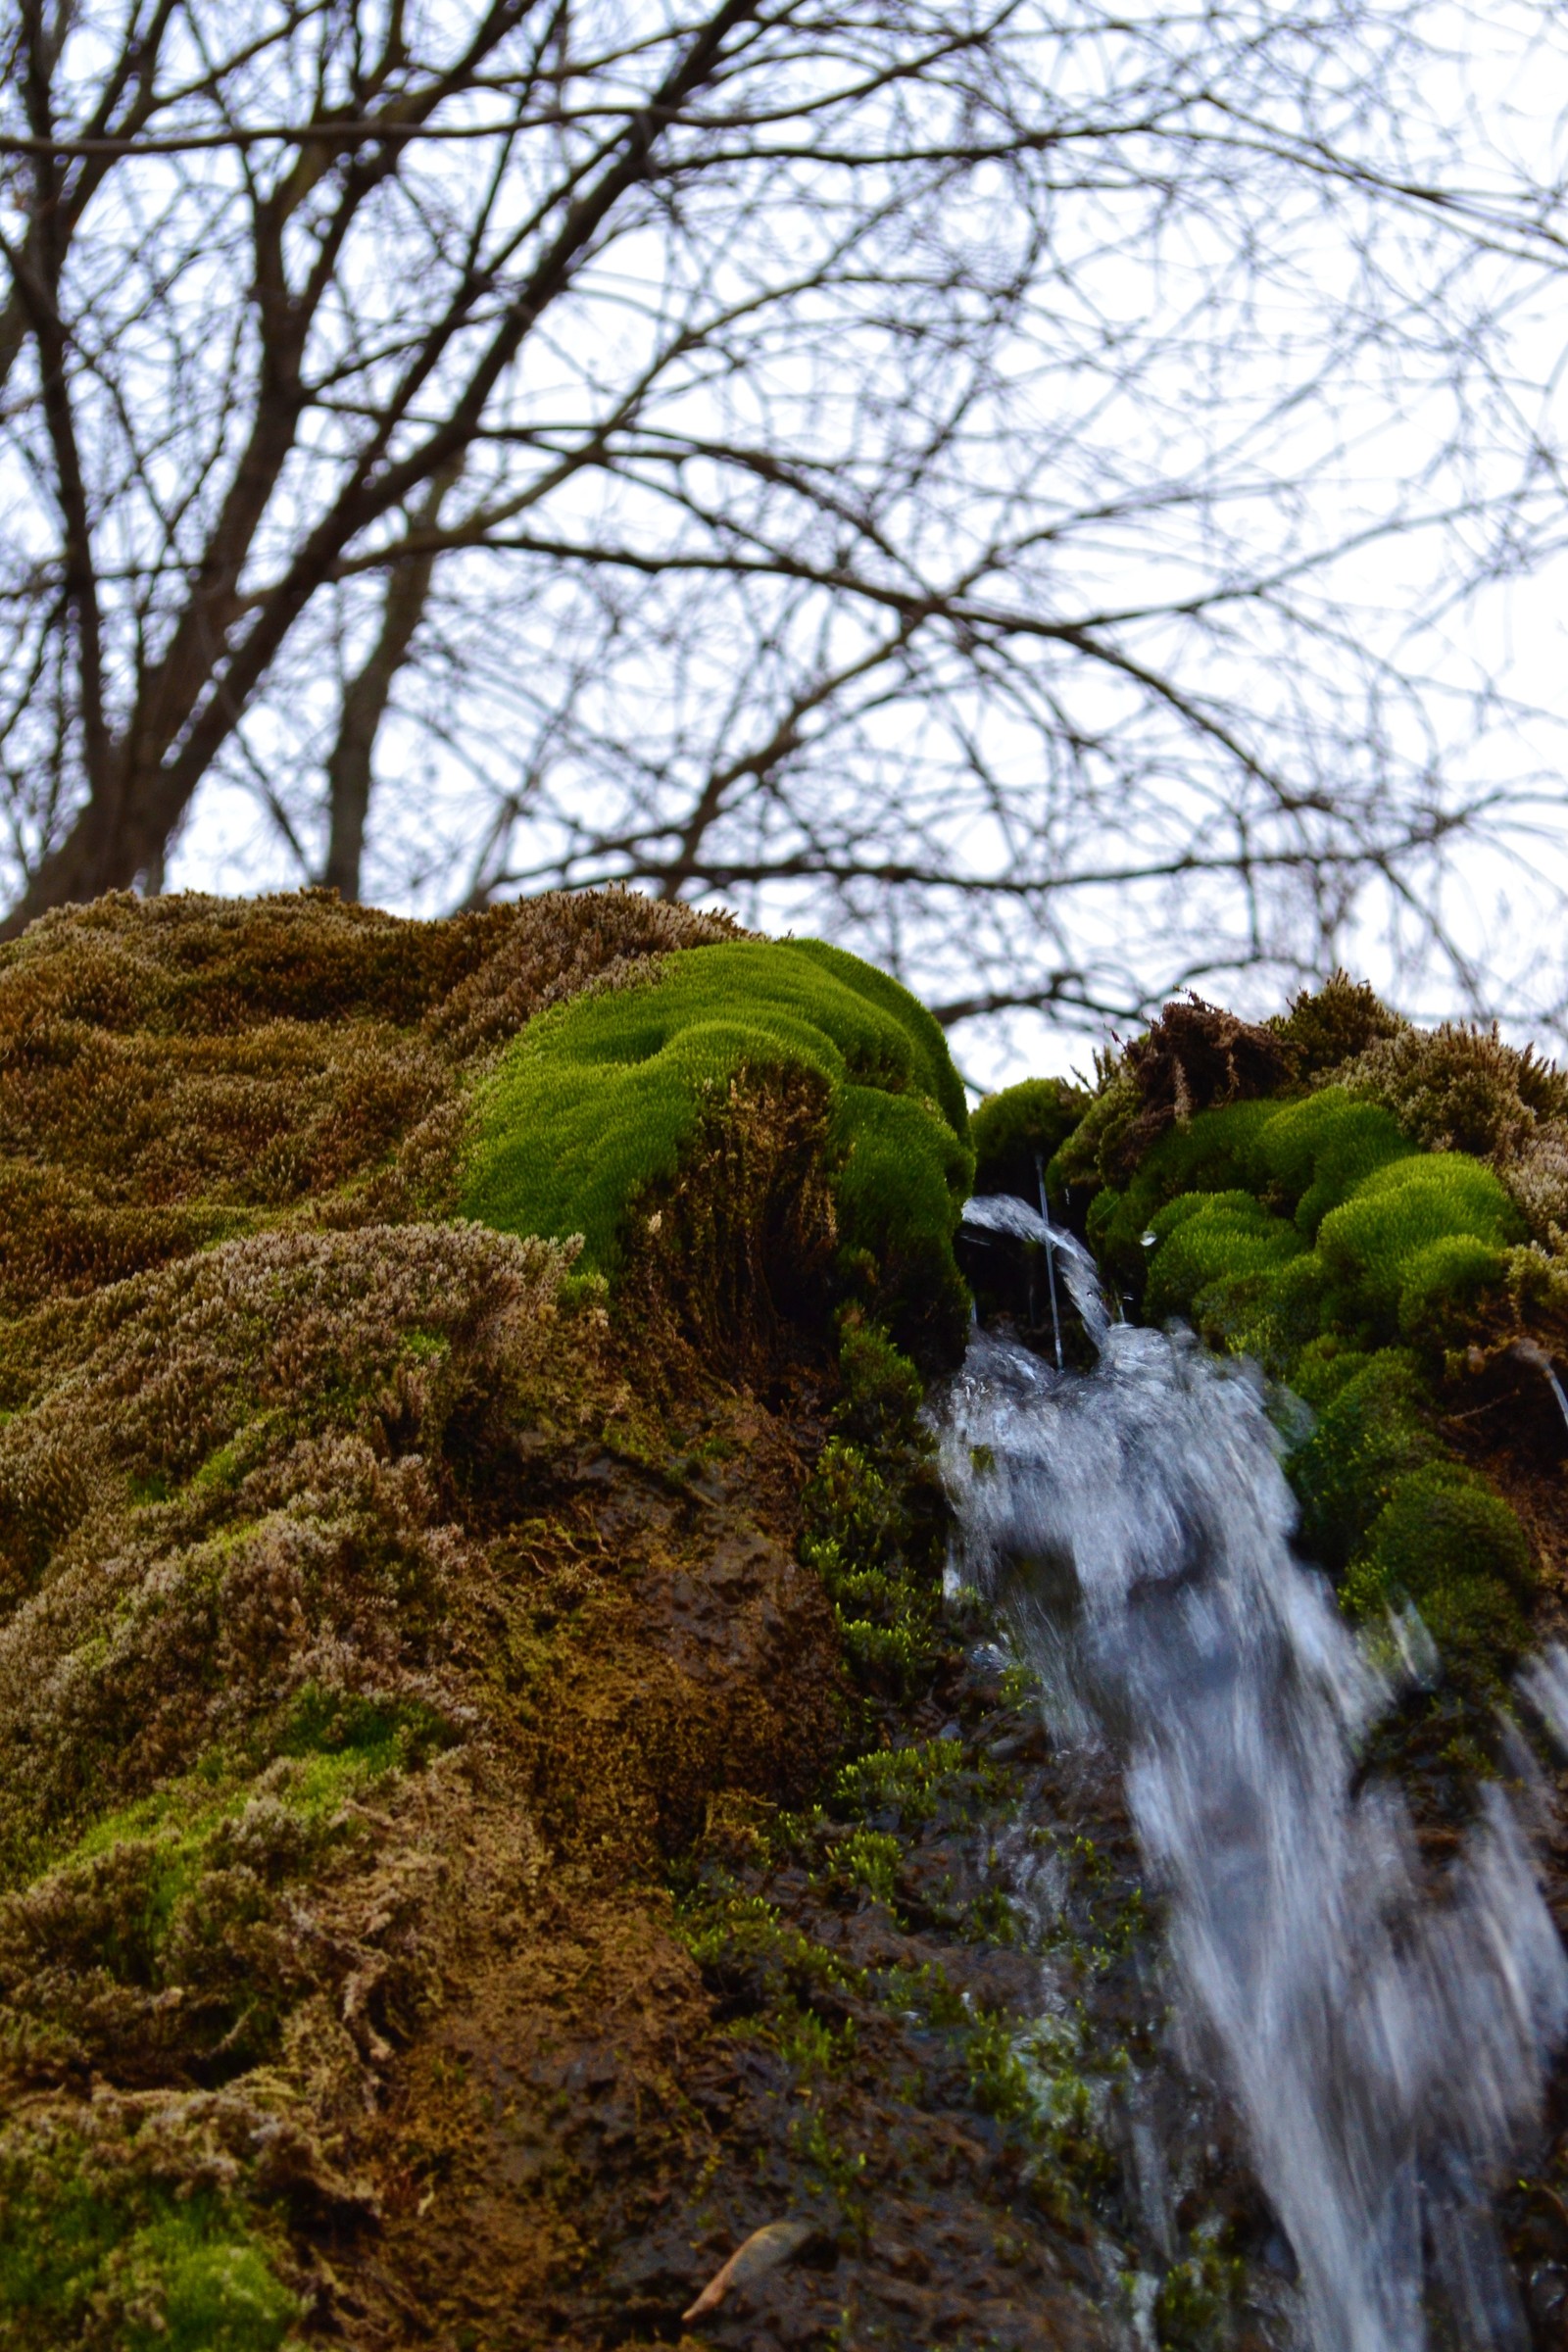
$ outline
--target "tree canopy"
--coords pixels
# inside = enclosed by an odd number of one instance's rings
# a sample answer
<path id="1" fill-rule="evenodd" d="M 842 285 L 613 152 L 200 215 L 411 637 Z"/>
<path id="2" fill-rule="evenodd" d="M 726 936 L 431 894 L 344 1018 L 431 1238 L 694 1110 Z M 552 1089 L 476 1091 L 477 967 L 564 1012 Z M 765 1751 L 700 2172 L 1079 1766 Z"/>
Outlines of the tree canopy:
<path id="1" fill-rule="evenodd" d="M 1402 0 L 1115 11 L 1096 0 L 2 0 L 0 779 L 11 924 L 108 887 L 157 887 L 183 827 L 237 791 L 264 816 L 266 873 L 431 909 L 607 879 L 821 930 L 920 980 L 950 1025 L 1023 1004 L 1093 1022 L 1262 964 L 1272 984 L 1320 972 L 1378 922 L 1478 1007 L 1490 984 L 1444 896 L 1456 856 L 1518 853 L 1554 821 L 1551 791 L 1476 742 L 1506 710 L 1463 617 L 1476 585 L 1533 562 L 1561 526 L 1550 370 L 1538 303 L 1565 250 L 1549 135 L 1513 139 L 1507 90 L 1478 87 L 1465 14 Z M 1532 5 L 1489 17 L 1489 42 L 1538 77 L 1561 66 L 1562 25 Z"/>

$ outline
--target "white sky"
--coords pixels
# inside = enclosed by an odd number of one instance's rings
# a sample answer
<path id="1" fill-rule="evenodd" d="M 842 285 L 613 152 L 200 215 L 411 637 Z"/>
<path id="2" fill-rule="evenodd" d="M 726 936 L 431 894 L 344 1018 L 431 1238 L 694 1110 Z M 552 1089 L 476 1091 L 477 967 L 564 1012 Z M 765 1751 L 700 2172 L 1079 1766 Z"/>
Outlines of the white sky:
<path id="1" fill-rule="evenodd" d="M 1568 1039 L 1559 1017 L 1568 994 L 1568 942 L 1563 935 L 1563 906 L 1568 904 L 1568 807 L 1558 781 L 1568 768 L 1568 558 L 1567 553 L 1522 577 L 1498 581 L 1445 616 L 1440 633 L 1411 648 L 1412 661 L 1462 687 L 1478 669 L 1490 670 L 1514 705 L 1465 756 L 1471 775 L 1514 789 L 1526 778 L 1540 779 L 1536 823 L 1491 853 L 1466 855 L 1444 882 L 1444 914 L 1453 941 L 1474 962 L 1480 999 L 1520 1034 L 1535 1033 L 1560 1053 Z M 1451 74 L 1434 73 L 1428 94 L 1438 121 L 1473 118 L 1476 177 L 1485 170 L 1484 140 L 1527 155 L 1538 172 L 1562 145 L 1565 93 L 1529 54 L 1530 38 L 1554 13 L 1535 6 L 1494 11 L 1487 40 L 1451 12 L 1461 53 Z M 168 885 L 243 892 L 296 884 L 298 873 L 243 790 L 216 778 L 203 791 L 171 858 Z M 1027 1073 L 1087 1067 L 1091 1037 L 1034 1015 L 1016 1014 L 954 1032 L 955 1054 L 968 1079 L 985 1088 Z M 1512 351 L 1521 385 L 1537 387 L 1541 418 L 1561 425 L 1564 417 L 1560 378 L 1568 352 L 1567 261 L 1512 320 Z M 1391 428 L 1386 408 L 1368 398 L 1364 417 L 1351 407 L 1340 418 L 1348 461 L 1342 481 L 1348 514 L 1368 477 L 1375 491 L 1422 463 L 1433 420 L 1419 413 Z M 1346 956 L 1406 1010 L 1429 1019 L 1457 1009 L 1450 984 L 1410 953 L 1385 911 L 1354 928 Z M 1346 601 L 1395 625 L 1431 584 L 1409 565 L 1430 563 L 1430 548 L 1406 541 L 1386 546 L 1344 579 Z M 1251 1003 L 1245 985 L 1227 991 L 1239 1009 L 1265 1012 L 1278 1004 L 1278 983 L 1264 980 Z M 1130 602 L 1152 584 L 1123 555 L 1116 587 Z M 921 972 L 917 956 L 908 975 L 935 995 L 951 984 L 952 972 Z M 781 900 L 763 918 L 787 924 L 793 910 Z M 1324 247 L 1325 286 L 1344 258 Z M 1134 271 L 1128 279 L 1128 304 L 1135 309 L 1142 293 Z M 1568 544 L 1568 493 L 1564 489 L 1560 537 Z M 432 904 L 404 899 L 404 911 L 430 912 Z M 1458 697 L 1452 710 L 1456 729 L 1465 722 Z"/>

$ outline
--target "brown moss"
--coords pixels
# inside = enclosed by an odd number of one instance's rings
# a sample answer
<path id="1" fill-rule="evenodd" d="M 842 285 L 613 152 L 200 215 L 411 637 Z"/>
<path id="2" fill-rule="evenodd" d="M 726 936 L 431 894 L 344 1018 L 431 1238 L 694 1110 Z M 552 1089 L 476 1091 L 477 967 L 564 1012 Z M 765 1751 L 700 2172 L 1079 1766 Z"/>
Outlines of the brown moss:
<path id="1" fill-rule="evenodd" d="M 1519 1207 L 1536 1239 L 1559 1248 L 1568 1234 L 1568 1075 L 1533 1054 L 1506 1046 L 1495 1029 L 1446 1023 L 1431 1031 L 1405 1027 L 1369 1045 L 1335 1075 L 1335 1083 L 1387 1104 L 1408 1136 L 1428 1151 L 1467 1151 L 1492 1165 Z"/>
<path id="2" fill-rule="evenodd" d="M 291 1210 L 333 1222 L 439 1208 L 461 1123 L 460 1082 L 537 1009 L 592 986 L 614 986 L 643 974 L 660 954 L 736 935 L 729 919 L 660 905 L 628 892 L 548 896 L 433 924 L 410 922 L 310 892 L 242 904 L 190 895 L 144 901 L 124 893 L 46 917 L 0 951 L 0 1313 L 114 1281 Z"/>
<path id="3" fill-rule="evenodd" d="M 54 918 L 0 955 L 0 2094 L 73 2148 L 107 2087 L 161 2121 L 121 2162 L 128 2217 L 175 2185 L 204 2196 L 216 2096 L 249 2120 L 223 2179 L 326 2328 L 369 2343 L 397 2339 L 375 2248 L 435 2122 L 419 2083 L 457 2048 L 439 2020 L 499 2004 L 548 2045 L 554 1951 L 581 1946 L 583 1889 L 598 1888 L 597 1962 L 655 2000 L 664 1966 L 696 1984 L 647 1888 L 721 1801 L 803 1801 L 842 1738 L 833 1612 L 794 1549 L 803 1463 L 788 1429 L 714 1373 L 773 1378 L 801 1314 L 820 1316 L 833 1222 L 818 1168 L 822 1106 L 807 1089 L 737 1082 L 638 1247 L 615 1324 L 591 1285 L 563 1299 L 571 1250 L 427 1217 L 449 1198 L 469 1076 L 522 1018 L 560 996 L 633 979 L 663 950 L 728 934 L 729 925 L 613 894 L 499 910 L 447 925 L 405 925 L 318 897 L 248 906 L 122 899 Z M 475 2251 L 497 2280 L 523 2240 L 537 2278 L 556 2275 L 557 2206 L 543 2188 L 512 2195 L 509 2223 Z"/>
<path id="4" fill-rule="evenodd" d="M 1271 1029 L 1250 1023 L 1191 994 L 1187 1001 L 1168 1004 L 1150 1028 L 1113 1055 L 1097 1055 L 1098 1090 L 1084 1116 L 1054 1156 L 1053 1181 L 1091 1186 L 1123 1186 L 1152 1148 L 1173 1127 L 1184 1125 L 1199 1111 L 1273 1094 L 1289 1082 L 1296 1067 L 1291 1050 Z"/>
<path id="5" fill-rule="evenodd" d="M 1383 1004 L 1369 984 L 1352 981 L 1343 969 L 1336 969 L 1320 989 L 1299 991 L 1287 1012 L 1267 1024 L 1287 1054 L 1296 1079 L 1303 1081 L 1325 1078 L 1355 1056 L 1407 1031 L 1405 1019 Z"/>

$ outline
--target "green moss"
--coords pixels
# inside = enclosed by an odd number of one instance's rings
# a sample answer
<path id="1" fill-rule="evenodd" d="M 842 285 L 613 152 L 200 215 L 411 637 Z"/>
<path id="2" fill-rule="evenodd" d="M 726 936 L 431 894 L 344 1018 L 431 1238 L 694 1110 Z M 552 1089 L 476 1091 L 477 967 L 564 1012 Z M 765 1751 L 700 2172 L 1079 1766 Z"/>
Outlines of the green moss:
<path id="1" fill-rule="evenodd" d="M 1356 1101 L 1331 1087 L 1298 1101 L 1269 1107 L 1268 1115 L 1259 1122 L 1250 1166 L 1255 1180 L 1280 1193 L 1293 1205 L 1297 1223 L 1304 1234 L 1314 1235 L 1327 1212 L 1348 1199 L 1356 1186 L 1393 1161 L 1411 1153 L 1393 1117 L 1374 1103 Z"/>
<path id="2" fill-rule="evenodd" d="M 803 1497 L 806 1525 L 800 1548 L 802 1560 L 818 1572 L 834 1608 L 848 1662 L 864 1683 L 901 1696 L 911 1691 L 936 1655 L 935 1586 L 919 1557 L 910 1558 L 911 1530 L 907 1496 L 899 1478 L 887 1476 L 867 1448 L 835 1437 L 825 1446 Z"/>
<path id="3" fill-rule="evenodd" d="M 1332 1280 L 1353 1297 L 1385 1337 L 1397 1331 L 1401 1291 L 1412 1276 L 1424 1282 L 1427 1297 L 1446 1260 L 1425 1260 L 1425 1275 L 1418 1276 L 1414 1261 L 1436 1242 L 1462 1238 L 1494 1250 L 1523 1238 L 1523 1226 L 1498 1181 L 1490 1170 L 1466 1155 L 1446 1152 L 1409 1157 L 1378 1169 L 1356 1187 L 1352 1196 L 1323 1218 L 1317 1245 Z M 1462 1277 L 1468 1282 L 1475 1258 L 1461 1252 Z"/>
<path id="4" fill-rule="evenodd" d="M 419 1770 L 433 1755 L 453 1745 L 458 1735 L 444 1716 L 421 1700 L 381 1698 L 330 1690 L 313 1683 L 304 1687 L 291 1703 L 272 1741 L 276 1754 L 292 1757 L 345 1758 L 372 1775 L 396 1768 Z"/>
<path id="5" fill-rule="evenodd" d="M 1155 2337 L 1162 2352 L 1201 2352 L 1221 2339 L 1232 2304 L 1245 2283 L 1245 2269 L 1240 2260 L 1206 2245 L 1170 2268 L 1160 2285 L 1153 2311 Z"/>
<path id="6" fill-rule="evenodd" d="M 1060 1079 L 1030 1079 L 988 1097 L 971 1116 L 970 1137 L 976 1154 L 975 1189 L 980 1194 L 1008 1193 L 1033 1200 L 1036 1197 L 1040 1171 L 1054 1160 L 1083 1116 L 1091 1098 L 1084 1089 Z"/>
<path id="7" fill-rule="evenodd" d="M 1431 1462 L 1398 1478 L 1350 1567 L 1345 1587 L 1346 1604 L 1363 1617 L 1408 1599 L 1414 1602 L 1436 1641 L 1470 1664 L 1510 1657 L 1525 1645 L 1524 1608 L 1535 1594 L 1537 1564 L 1516 1516 L 1482 1477 L 1454 1462 Z"/>
<path id="8" fill-rule="evenodd" d="M 1435 1361 L 1468 1342 L 1476 1333 L 1488 1295 L 1501 1292 L 1509 1272 L 1509 1253 L 1469 1232 L 1445 1236 L 1418 1249 L 1405 1263 L 1398 1296 L 1397 1316 L 1400 1337 Z"/>
<path id="9" fill-rule="evenodd" d="M 1519 1647 L 1525 1594 L 1513 1570 L 1529 1547 L 1507 1504 L 1445 1462 L 1432 1389 L 1521 1281 L 1523 1219 L 1492 1168 L 1464 1152 L 1420 1150 L 1384 1103 L 1332 1084 L 1285 1101 L 1259 1099 L 1203 1111 L 1162 1134 L 1118 1188 L 1102 1190 L 1088 1211 L 1089 1238 L 1151 1321 L 1184 1316 L 1209 1345 L 1250 1353 L 1321 1417 L 1287 1465 L 1301 1506 L 1302 1546 L 1336 1575 L 1351 1567 L 1350 1606 L 1369 1611 L 1393 1591 L 1415 1600 L 1446 1656 L 1470 1671 L 1487 1651 L 1498 1667 Z M 1368 993 L 1338 982 L 1323 1007 L 1304 1000 L 1278 1031 L 1295 1052 L 1298 1076 L 1317 1069 L 1336 1039 L 1357 1053 L 1406 1034 Z M 1426 1536 L 1432 1558 L 1420 1572 L 1410 1550 L 1423 1502 L 1437 1514 Z M 1092 1113 L 1062 1158 L 1081 1153 Z"/>
<path id="10" fill-rule="evenodd" d="M 838 1840 L 833 1847 L 834 1875 L 852 1888 L 863 1888 L 873 1899 L 892 1908 L 896 1901 L 902 1851 L 898 1838 L 890 1833 L 859 1827 Z"/>
<path id="11" fill-rule="evenodd" d="M 674 954 L 647 984 L 578 998 L 536 1018 L 514 1043 L 481 1094 L 461 1203 L 465 1214 L 509 1232 L 584 1237 L 583 1265 L 613 1276 L 620 1261 L 628 1214 L 636 1200 L 671 1183 L 703 1116 L 743 1073 L 802 1073 L 821 1088 L 827 1114 L 827 1152 L 846 1272 L 870 1259 L 884 1310 L 952 1320 L 967 1311 L 951 1243 L 972 1169 L 963 1094 L 937 1024 L 909 994 L 860 960 L 817 942 L 735 942 Z"/>
<path id="12" fill-rule="evenodd" d="M 40 2352 L 90 2342 L 115 2345 L 122 2352 L 277 2352 L 301 2314 L 298 2301 L 277 2276 L 266 2245 L 248 2229 L 234 2201 L 200 2185 L 184 2195 L 96 2163 L 91 2150 L 62 2134 L 49 2143 L 13 2137 L 0 2152 L 0 2344 Z"/>
<path id="13" fill-rule="evenodd" d="M 1157 1214 L 1152 1227 L 1157 1243 L 1145 1294 L 1145 1312 L 1152 1321 L 1162 1321 L 1176 1313 L 1190 1314 L 1200 1326 L 1212 1322 L 1221 1326 L 1257 1294 L 1256 1276 L 1273 1274 L 1302 1251 L 1301 1239 L 1291 1222 L 1268 1211 L 1248 1192 L 1183 1194 Z"/>
<path id="14" fill-rule="evenodd" d="M 1302 1508 L 1302 1539 L 1309 1553 L 1336 1574 L 1343 1569 L 1391 1496 L 1396 1480 L 1438 1458 L 1442 1448 L 1422 1414 L 1423 1392 L 1414 1361 L 1407 1351 L 1390 1348 L 1374 1351 L 1339 1386 L 1309 1439 L 1287 1465 Z"/>
<path id="15" fill-rule="evenodd" d="M 1252 1189 L 1253 1148 L 1258 1131 L 1276 1107 L 1265 1101 L 1249 1101 L 1202 1112 L 1170 1130 L 1143 1158 L 1123 1191 L 1107 1188 L 1097 1195 L 1088 1211 L 1088 1238 L 1121 1280 L 1142 1285 L 1146 1263 L 1144 1237 L 1161 1209 L 1182 1196 Z M 1077 1162 L 1078 1139 L 1073 1138 L 1047 1172 L 1053 1192 Z"/>

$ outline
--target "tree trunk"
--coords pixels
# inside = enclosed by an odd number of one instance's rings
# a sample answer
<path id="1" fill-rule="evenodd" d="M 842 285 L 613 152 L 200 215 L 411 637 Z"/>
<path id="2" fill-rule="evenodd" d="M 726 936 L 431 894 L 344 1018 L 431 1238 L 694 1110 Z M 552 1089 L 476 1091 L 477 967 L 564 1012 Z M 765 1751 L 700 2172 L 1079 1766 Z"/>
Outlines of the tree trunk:
<path id="1" fill-rule="evenodd" d="M 374 747 L 398 672 L 406 659 L 426 607 L 434 566 L 432 556 L 396 560 L 388 571 L 380 631 L 368 658 L 345 689 L 338 733 L 326 769 L 330 821 L 329 843 L 321 880 L 350 902 L 359 900 L 364 848 L 373 778 Z M 435 527 L 443 500 L 462 471 L 462 455 L 448 463 L 409 520 L 411 538 Z"/>

